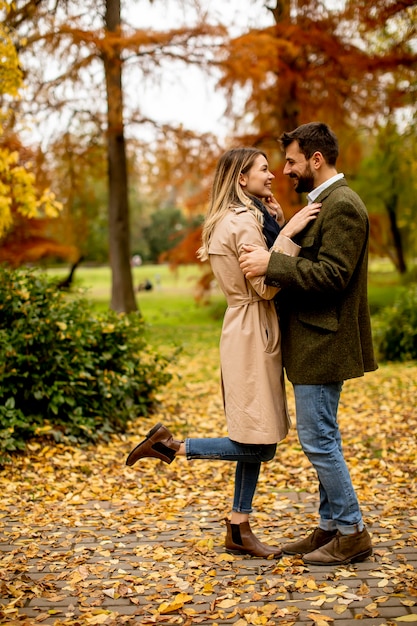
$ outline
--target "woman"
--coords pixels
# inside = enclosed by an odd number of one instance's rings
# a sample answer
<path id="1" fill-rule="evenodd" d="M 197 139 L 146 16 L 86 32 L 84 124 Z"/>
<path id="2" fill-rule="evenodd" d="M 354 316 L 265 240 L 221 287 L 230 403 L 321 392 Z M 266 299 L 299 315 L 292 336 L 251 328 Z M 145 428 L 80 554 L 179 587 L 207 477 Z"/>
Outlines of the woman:
<path id="1" fill-rule="evenodd" d="M 270 461 L 275 455 L 277 443 L 286 437 L 290 424 L 285 394 L 278 320 L 273 300 L 279 289 L 265 285 L 263 277 L 246 280 L 239 266 L 239 257 L 243 244 L 250 242 L 268 249 L 263 231 L 265 221 L 271 231 L 271 214 L 278 214 L 279 221 L 283 219 L 282 210 L 271 194 L 271 185 L 274 175 L 270 172 L 265 154 L 256 148 L 238 148 L 227 151 L 218 162 L 213 183 L 210 204 L 202 235 L 202 246 L 198 252 L 199 259 L 209 259 L 216 279 L 226 297 L 228 306 L 225 314 L 220 342 L 221 378 L 228 437 L 212 438 L 188 438 L 184 441 L 175 440 L 169 430 L 159 422 L 129 455 L 126 464 L 133 465 L 139 458 L 154 457 L 170 464 L 177 455 L 185 455 L 187 459 L 213 459 L 235 461 L 236 465 L 234 498 L 230 521 L 226 519 L 227 529 L 225 547 L 228 552 L 262 557 L 281 556 L 281 548 L 261 543 L 252 532 L 248 522 L 262 462 Z M 299 211 L 283 228 L 273 244 L 273 248 L 296 256 L 300 248 L 289 239 L 304 228 L 318 214 L 319 204 L 313 204 Z"/>

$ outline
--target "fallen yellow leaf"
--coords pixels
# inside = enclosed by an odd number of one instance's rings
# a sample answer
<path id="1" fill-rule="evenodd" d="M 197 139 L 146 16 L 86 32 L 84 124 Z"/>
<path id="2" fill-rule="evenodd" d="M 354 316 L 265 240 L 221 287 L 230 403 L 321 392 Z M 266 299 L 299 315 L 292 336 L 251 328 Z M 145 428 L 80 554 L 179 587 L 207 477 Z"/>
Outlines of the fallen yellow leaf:
<path id="1" fill-rule="evenodd" d="M 220 555 L 216 556 L 216 562 L 223 562 L 221 561 L 228 562 L 232 562 L 235 560 L 233 555 L 231 555 L 227 553 L 221 553 Z"/>
<path id="2" fill-rule="evenodd" d="M 163 614 L 174 612 L 182 608 L 184 604 L 192 600 L 193 598 L 191 595 L 180 593 L 170 602 L 163 602 L 159 605 L 158 609 L 158 613 Z"/>
<path id="3" fill-rule="evenodd" d="M 215 606 L 222 608 L 229 608 L 236 605 L 238 602 L 238 600 L 234 599 L 225 599 L 221 601 Z"/>

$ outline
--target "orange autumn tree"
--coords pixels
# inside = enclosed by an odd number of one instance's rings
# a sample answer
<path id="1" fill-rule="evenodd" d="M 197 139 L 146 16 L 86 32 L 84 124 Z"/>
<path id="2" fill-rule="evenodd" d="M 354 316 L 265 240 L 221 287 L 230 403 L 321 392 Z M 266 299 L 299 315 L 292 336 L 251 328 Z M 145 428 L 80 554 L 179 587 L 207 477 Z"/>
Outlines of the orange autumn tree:
<path id="1" fill-rule="evenodd" d="M 25 106 L 28 111 L 42 115 L 45 110 L 57 124 L 92 126 L 92 134 L 105 136 L 107 146 L 109 242 L 112 277 L 111 307 L 115 310 L 129 312 L 137 309 L 133 288 L 130 260 L 130 223 L 126 129 L 129 124 L 152 124 L 152 120 L 146 119 L 140 112 L 140 93 L 136 94 L 139 103 L 126 102 L 124 86 L 134 70 L 142 75 L 143 81 L 150 76 L 158 77 L 160 68 L 168 61 L 186 64 L 207 64 L 207 49 L 214 35 L 222 34 L 222 29 L 208 26 L 202 18 L 193 26 L 161 31 L 131 27 L 122 17 L 122 6 L 120 0 L 102 0 L 98 3 L 90 1 L 81 4 L 75 1 L 57 0 L 53 6 L 46 0 L 17 0 L 10 8 L 6 21 L 19 33 L 22 40 L 20 56 L 31 86 Z"/>
<path id="2" fill-rule="evenodd" d="M 2 159 L 7 154 L 8 172 L 3 168 L 0 178 L 2 208 L 0 214 L 0 262 L 15 268 L 28 263 L 37 263 L 47 258 L 57 258 L 74 263 L 80 256 L 78 246 L 62 239 L 56 235 L 56 226 L 61 222 L 63 207 L 55 198 L 55 194 L 50 191 L 51 182 L 39 163 L 39 154 L 24 146 L 12 130 L 6 127 L 0 139 Z"/>
<path id="3" fill-rule="evenodd" d="M 280 160 L 276 139 L 285 130 L 290 130 L 302 123 L 314 120 L 323 120 L 336 130 L 341 140 L 343 165 L 350 170 L 360 163 L 360 149 L 358 142 L 358 132 L 369 133 L 388 112 L 415 103 L 416 66 L 415 27 L 417 12 L 415 0 L 377 0 L 371 3 L 364 0 L 350 0 L 336 5 L 319 0 L 275 0 L 274 5 L 268 4 L 274 23 L 268 28 L 254 28 L 232 40 L 219 61 L 223 75 L 220 82 L 228 97 L 230 111 L 236 110 L 235 104 L 245 90 L 245 102 L 235 121 L 235 131 L 243 143 L 253 144 L 267 148 L 275 166 Z M 290 188 L 281 184 L 280 193 L 287 196 Z"/>
<path id="4" fill-rule="evenodd" d="M 234 143 L 255 145 L 267 151 L 274 172 L 282 174 L 282 156 L 277 140 L 282 132 L 312 120 L 323 120 L 336 130 L 341 144 L 340 166 L 353 179 L 363 157 L 367 137 L 372 137 L 383 120 L 397 111 L 406 109 L 411 120 L 415 114 L 416 57 L 415 30 L 417 11 L 414 0 L 393 1 L 380 0 L 370 3 L 365 0 L 351 0 L 338 4 L 317 0 L 277 0 L 267 5 L 274 24 L 265 28 L 253 28 L 230 40 L 228 47 L 221 50 L 218 60 L 222 76 L 218 84 L 226 92 L 229 113 L 234 119 Z M 302 202 L 279 174 L 273 186 L 289 218 Z M 391 236 L 396 246 L 401 245 L 396 215 L 390 212 Z"/>

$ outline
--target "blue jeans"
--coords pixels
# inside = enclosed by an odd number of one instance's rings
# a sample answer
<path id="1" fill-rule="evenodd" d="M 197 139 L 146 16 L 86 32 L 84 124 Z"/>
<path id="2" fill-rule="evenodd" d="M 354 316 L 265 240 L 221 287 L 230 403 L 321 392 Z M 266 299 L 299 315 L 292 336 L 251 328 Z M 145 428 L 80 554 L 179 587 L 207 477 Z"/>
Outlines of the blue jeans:
<path id="1" fill-rule="evenodd" d="M 332 530 L 337 529 L 343 534 L 351 534 L 363 530 L 364 526 L 359 505 L 342 451 L 341 437 L 337 420 L 338 405 L 343 382 L 333 384 L 313 385 L 294 385 L 294 391 L 296 407 L 296 418 L 298 435 L 303 450 L 315 469 L 319 480 L 319 487 L 320 503 L 319 507 L 320 521 L 319 526 L 324 530 Z"/>
<path id="2" fill-rule="evenodd" d="M 263 445 L 253 444 L 242 444 L 231 440 L 227 437 L 220 438 L 189 438 L 185 440 L 186 456 L 187 460 L 198 459 L 207 459 L 233 461 L 237 463 L 235 475 L 235 485 L 233 505 L 233 511 L 241 513 L 252 513 L 252 502 L 255 492 L 262 462 L 270 461 L 274 457 L 276 450 L 276 444 Z"/>

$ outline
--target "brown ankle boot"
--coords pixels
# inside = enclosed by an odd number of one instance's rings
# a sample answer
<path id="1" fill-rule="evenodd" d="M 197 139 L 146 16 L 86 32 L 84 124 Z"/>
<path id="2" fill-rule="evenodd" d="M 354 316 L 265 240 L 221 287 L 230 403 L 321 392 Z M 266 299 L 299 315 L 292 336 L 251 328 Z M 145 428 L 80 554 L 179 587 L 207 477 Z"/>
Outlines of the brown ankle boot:
<path id="1" fill-rule="evenodd" d="M 271 556 L 278 558 L 282 556 L 282 550 L 277 547 L 270 546 L 261 542 L 257 538 L 252 532 L 250 528 L 249 522 L 244 522 L 240 524 L 231 524 L 229 520 L 225 519 L 227 530 L 225 546 L 227 552 L 233 554 L 248 554 L 252 556 L 261 557 L 265 558 Z"/>
<path id="2" fill-rule="evenodd" d="M 139 459 L 147 457 L 157 458 L 169 464 L 174 460 L 175 456 L 179 449 L 182 442 L 174 440 L 170 431 L 159 422 L 148 433 L 145 439 L 134 448 L 130 453 L 126 461 L 126 465 L 131 466 Z"/>
<path id="3" fill-rule="evenodd" d="M 331 541 L 335 537 L 337 530 L 326 531 L 318 527 L 306 537 L 295 542 L 283 545 L 282 547 L 284 554 L 293 555 L 303 555 L 311 552 L 321 547 Z"/>
<path id="4" fill-rule="evenodd" d="M 304 555 L 303 560 L 306 564 L 328 566 L 337 565 L 341 565 L 363 561 L 373 554 L 371 538 L 366 528 L 361 531 L 350 535 L 343 535 L 338 531 L 333 539 L 325 545 L 309 553 Z"/>

